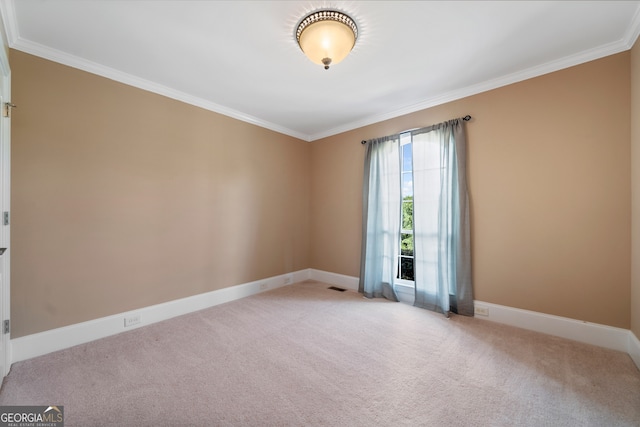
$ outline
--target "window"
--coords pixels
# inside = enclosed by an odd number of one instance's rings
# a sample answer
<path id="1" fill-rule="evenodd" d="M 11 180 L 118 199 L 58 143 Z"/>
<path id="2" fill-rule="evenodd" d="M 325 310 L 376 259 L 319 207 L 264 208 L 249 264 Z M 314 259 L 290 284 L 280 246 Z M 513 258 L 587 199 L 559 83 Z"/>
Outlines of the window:
<path id="1" fill-rule="evenodd" d="M 413 201 L 413 167 L 412 138 L 410 133 L 400 134 L 401 178 L 401 196 L 402 202 L 400 242 L 397 283 L 413 286 L 414 278 L 414 252 Z"/>

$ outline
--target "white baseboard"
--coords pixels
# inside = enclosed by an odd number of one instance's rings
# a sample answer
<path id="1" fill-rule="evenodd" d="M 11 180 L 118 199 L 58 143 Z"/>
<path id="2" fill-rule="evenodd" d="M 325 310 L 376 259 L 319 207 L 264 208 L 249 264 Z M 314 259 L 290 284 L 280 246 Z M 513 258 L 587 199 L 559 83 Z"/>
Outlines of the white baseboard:
<path id="1" fill-rule="evenodd" d="M 309 279 L 318 281 L 337 286 L 347 289 L 352 290 L 357 292 L 359 285 L 359 278 L 357 277 L 350 276 L 334 273 L 313 269 L 309 269 L 310 274 Z"/>
<path id="2" fill-rule="evenodd" d="M 634 362 L 640 370 L 640 341 L 633 332 L 629 331 L 628 344 L 627 352 Z"/>
<path id="3" fill-rule="evenodd" d="M 17 362 L 74 346 L 168 319 L 242 298 L 272 289 L 303 281 L 309 279 L 309 270 L 303 270 L 247 283 L 163 303 L 55 329 L 13 339 L 10 340 L 11 354 L 11 363 Z M 124 319 L 139 315 L 140 323 L 128 327 L 124 327 Z"/>
<path id="4" fill-rule="evenodd" d="M 619 351 L 627 352 L 630 330 L 619 328 L 557 316 L 526 310 L 479 301 L 474 301 L 476 312 L 476 318 L 488 320 L 573 340 Z M 479 315 L 484 307 L 489 315 Z"/>
<path id="5" fill-rule="evenodd" d="M 242 298 L 272 289 L 311 279 L 355 291 L 358 290 L 359 278 L 313 269 L 307 269 L 218 290 L 85 322 L 13 339 L 10 342 L 11 363 L 17 362 L 74 346 L 203 309 Z M 640 340 L 629 330 L 592 323 L 479 301 L 475 301 L 476 308 L 486 308 L 488 315 L 484 316 L 476 314 L 476 318 L 492 321 L 616 350 L 628 353 L 640 370 Z M 124 318 L 140 315 L 140 323 L 124 328 Z"/>

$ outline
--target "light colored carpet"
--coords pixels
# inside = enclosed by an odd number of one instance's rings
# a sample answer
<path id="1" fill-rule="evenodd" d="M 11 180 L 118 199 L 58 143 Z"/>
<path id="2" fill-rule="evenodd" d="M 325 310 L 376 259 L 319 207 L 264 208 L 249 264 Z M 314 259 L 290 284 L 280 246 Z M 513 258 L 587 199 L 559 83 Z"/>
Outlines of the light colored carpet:
<path id="1" fill-rule="evenodd" d="M 317 282 L 307 282 L 282 288 L 30 360 L 14 364 L 0 392 L 0 405 L 64 405 L 67 426 L 371 426 L 640 426 L 640 372 L 626 354 L 463 316 L 446 319 L 441 315 L 399 303 L 366 299 L 354 292 L 336 292 Z"/>

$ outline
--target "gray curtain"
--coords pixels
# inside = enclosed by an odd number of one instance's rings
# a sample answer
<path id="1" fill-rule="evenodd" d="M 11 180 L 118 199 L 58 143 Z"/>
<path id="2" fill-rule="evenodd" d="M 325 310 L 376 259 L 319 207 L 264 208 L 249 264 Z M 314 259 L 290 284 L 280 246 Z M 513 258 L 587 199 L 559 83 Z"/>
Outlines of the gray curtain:
<path id="1" fill-rule="evenodd" d="M 368 141 L 366 146 L 363 187 L 363 220 L 361 266 L 359 291 L 369 298 L 383 297 L 394 301 L 398 301 L 393 288 L 393 281 L 397 274 L 399 243 L 401 199 L 400 194 L 400 162 L 398 136 L 391 136 Z"/>
<path id="2" fill-rule="evenodd" d="M 412 132 L 413 145 L 414 211 L 414 232 L 415 300 L 414 305 L 442 312 L 446 314 L 451 311 L 460 314 L 473 316 L 473 297 L 471 273 L 469 206 L 466 173 L 466 139 L 463 119 L 456 119 Z"/>

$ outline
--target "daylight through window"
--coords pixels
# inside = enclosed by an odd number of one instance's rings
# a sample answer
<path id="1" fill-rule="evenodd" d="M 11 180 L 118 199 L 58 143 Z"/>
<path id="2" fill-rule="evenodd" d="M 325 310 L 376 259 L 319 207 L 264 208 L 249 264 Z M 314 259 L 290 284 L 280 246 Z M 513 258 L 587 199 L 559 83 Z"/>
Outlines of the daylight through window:
<path id="1" fill-rule="evenodd" d="M 413 167 L 412 144 L 412 138 L 410 132 L 400 135 L 401 176 L 402 180 L 401 194 L 402 200 L 401 227 L 398 276 L 397 279 L 413 283 L 414 279 L 414 253 L 413 208 L 414 204 L 413 199 Z"/>

